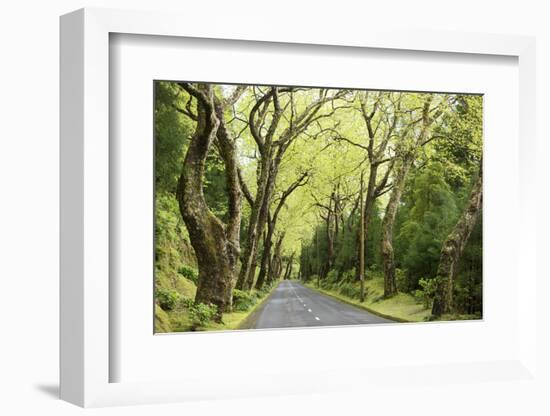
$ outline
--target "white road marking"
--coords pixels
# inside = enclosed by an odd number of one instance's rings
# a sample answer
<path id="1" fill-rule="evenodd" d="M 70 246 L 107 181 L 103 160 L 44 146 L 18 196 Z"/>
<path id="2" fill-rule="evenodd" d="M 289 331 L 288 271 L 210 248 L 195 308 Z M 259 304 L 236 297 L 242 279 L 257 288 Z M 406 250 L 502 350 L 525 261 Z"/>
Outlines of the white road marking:
<path id="1" fill-rule="evenodd" d="M 320 318 L 319 317 L 315 317 L 316 320 L 320 320 Z"/>
<path id="2" fill-rule="evenodd" d="M 312 310 L 310 309 L 308 309 L 308 312 L 312 312 Z"/>

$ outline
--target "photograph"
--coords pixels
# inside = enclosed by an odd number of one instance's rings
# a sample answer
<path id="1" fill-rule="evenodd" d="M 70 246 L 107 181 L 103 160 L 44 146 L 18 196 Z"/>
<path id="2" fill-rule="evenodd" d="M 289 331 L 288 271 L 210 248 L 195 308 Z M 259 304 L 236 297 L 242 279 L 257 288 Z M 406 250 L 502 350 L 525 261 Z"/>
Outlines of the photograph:
<path id="1" fill-rule="evenodd" d="M 229 84 L 221 82 L 154 80 L 154 126 L 154 333 L 296 328 L 475 320 L 483 319 L 483 215 L 482 211 L 483 119 L 483 94 L 363 89 L 321 86 Z"/>

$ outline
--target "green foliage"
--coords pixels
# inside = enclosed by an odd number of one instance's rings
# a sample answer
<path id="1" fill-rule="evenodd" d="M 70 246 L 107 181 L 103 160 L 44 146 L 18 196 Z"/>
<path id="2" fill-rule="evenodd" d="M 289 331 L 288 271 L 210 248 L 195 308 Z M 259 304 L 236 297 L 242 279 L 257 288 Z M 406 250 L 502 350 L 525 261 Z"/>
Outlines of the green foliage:
<path id="1" fill-rule="evenodd" d="M 211 304 L 209 305 L 202 303 L 192 305 L 189 309 L 189 317 L 192 324 L 192 328 L 195 329 L 206 326 L 216 315 L 217 311 L 217 307 Z"/>
<path id="2" fill-rule="evenodd" d="M 405 271 L 399 268 L 395 268 L 396 279 L 396 283 L 398 291 L 399 292 L 405 292 L 408 290 L 408 286 L 407 277 Z"/>
<path id="3" fill-rule="evenodd" d="M 419 282 L 420 289 L 417 289 L 414 294 L 415 298 L 422 302 L 425 308 L 427 309 L 431 308 L 432 303 L 434 298 L 436 286 L 436 279 L 430 279 L 420 278 L 418 284 Z"/>
<path id="4" fill-rule="evenodd" d="M 415 290 L 418 286 L 420 277 L 434 277 L 439 263 L 441 247 L 448 234 L 454 225 L 458 214 L 456 195 L 452 192 L 443 175 L 444 167 L 439 163 L 430 163 L 415 178 L 409 189 L 405 207 L 406 217 L 400 225 L 400 229 L 397 235 L 398 261 L 407 271 L 406 281 L 402 282 L 402 288 L 407 291 Z"/>
<path id="5" fill-rule="evenodd" d="M 329 271 L 325 280 L 329 283 L 333 284 L 337 282 L 338 278 L 338 271 L 334 269 L 333 269 Z"/>
<path id="6" fill-rule="evenodd" d="M 183 265 L 178 269 L 178 273 L 184 277 L 185 278 L 191 281 L 196 285 L 198 284 L 198 271 L 191 267 L 184 265 Z"/>
<path id="7" fill-rule="evenodd" d="M 316 115 L 324 115 L 291 142 L 283 156 L 268 209 L 270 216 L 282 194 L 301 172 L 308 171 L 308 182 L 294 191 L 279 214 L 275 235 L 285 235 L 279 258 L 287 259 L 294 251 L 299 262 L 299 275 L 303 280 L 337 292 L 356 300 L 360 296 L 356 273 L 358 262 L 358 228 L 362 201 L 358 201 L 361 170 L 368 176 L 371 170 L 366 153 L 369 132 L 361 115 L 361 101 L 363 97 L 370 112 L 374 108 L 372 123 L 376 128 L 373 148 L 378 149 L 395 113 L 398 97 L 403 117 L 396 125 L 378 168 L 377 186 L 390 166 L 400 166 L 389 159 L 413 147 L 418 128 L 404 129 L 407 122 L 417 121 L 426 93 L 348 92 L 345 98 L 321 107 Z M 411 308 L 409 302 L 415 293 L 425 304 L 430 301 L 430 283 L 436 274 L 442 244 L 455 223 L 469 192 L 482 152 L 482 96 L 434 94 L 432 115 L 437 117 L 427 142 L 417 151 L 398 208 L 393 234 L 397 284 L 400 294 L 383 304 L 397 308 L 396 302 L 402 300 Z M 173 82 L 155 82 L 155 281 L 157 305 L 172 318 L 173 328 L 208 326 L 209 306 L 193 304 L 199 277 L 197 262 L 175 196 L 176 187 L 190 138 L 197 122 L 183 113 L 197 110 L 196 101 Z M 240 99 L 225 114 L 227 127 L 234 137 L 239 165 L 244 181 L 254 196 L 258 190 L 261 154 L 247 124 L 248 116 L 259 95 L 268 87 L 249 87 Z M 455 279 L 454 297 L 457 312 L 480 315 L 482 299 L 482 227 L 481 216 L 459 262 Z M 371 300 L 379 298 L 382 265 L 380 251 L 381 228 L 389 193 L 383 193 L 375 202 L 369 219 L 365 247 L 365 272 Z M 215 142 L 209 152 L 205 163 L 203 192 L 207 208 L 225 223 L 229 218 L 225 167 Z M 292 93 L 295 100 L 290 106 L 291 95 L 282 91 L 279 95 L 281 108 L 299 113 L 309 106 L 322 93 L 317 89 L 298 89 Z M 233 306 L 236 311 L 249 311 L 267 291 L 257 292 L 233 292 Z M 240 240 L 244 244 L 251 206 L 243 200 Z M 277 143 L 293 118 L 286 112 L 272 139 Z M 273 115 L 272 101 L 261 107 L 265 117 L 262 129 L 266 129 Z M 235 87 L 218 85 L 213 89 L 220 99 Z M 388 186 L 395 182 L 395 169 L 387 174 Z M 329 258 L 329 236 L 333 236 L 333 257 Z M 258 241 L 258 255 L 263 249 L 263 241 Z M 338 207 L 331 197 L 338 195 Z M 327 221 L 329 210 L 335 214 Z"/>
<path id="8" fill-rule="evenodd" d="M 455 309 L 460 313 L 466 314 L 481 315 L 482 309 L 482 274 L 483 274 L 481 258 L 482 258 L 482 212 L 480 212 L 475 226 L 469 239 L 458 265 L 453 298 Z"/>
<path id="9" fill-rule="evenodd" d="M 157 287 L 155 295 L 156 295 L 156 299 L 159 305 L 163 310 L 168 311 L 173 310 L 176 306 L 180 299 L 180 295 L 177 291 L 161 287 Z"/>
<path id="10" fill-rule="evenodd" d="M 458 95 L 455 100 L 451 111 L 445 114 L 441 123 L 435 128 L 434 134 L 443 136 L 446 140 L 439 140 L 434 143 L 435 150 L 434 159 L 441 161 L 446 167 L 444 176 L 454 189 L 458 189 L 468 184 L 469 180 L 477 171 L 482 150 L 483 106 L 483 100 L 482 96 Z"/>
<path id="11" fill-rule="evenodd" d="M 344 271 L 342 274 L 342 279 L 340 279 L 344 282 L 353 282 L 356 278 L 355 274 L 356 274 L 355 266 L 349 270 Z"/>
<path id="12" fill-rule="evenodd" d="M 346 297 L 359 299 L 361 295 L 360 286 L 359 288 L 356 284 L 350 283 L 343 283 L 339 288 L 339 292 Z"/>
<path id="13" fill-rule="evenodd" d="M 254 295 L 246 291 L 242 291 L 234 288 L 233 295 L 233 309 L 236 311 L 247 311 L 255 305 L 257 301 L 257 297 Z"/>
<path id="14" fill-rule="evenodd" d="M 192 125 L 189 119 L 177 111 L 176 107 L 184 108 L 185 104 L 180 93 L 179 87 L 172 83 L 166 82 L 155 82 L 155 184 L 158 191 L 165 191 L 174 192 L 181 169 L 184 155 L 184 150 L 192 133 Z"/>

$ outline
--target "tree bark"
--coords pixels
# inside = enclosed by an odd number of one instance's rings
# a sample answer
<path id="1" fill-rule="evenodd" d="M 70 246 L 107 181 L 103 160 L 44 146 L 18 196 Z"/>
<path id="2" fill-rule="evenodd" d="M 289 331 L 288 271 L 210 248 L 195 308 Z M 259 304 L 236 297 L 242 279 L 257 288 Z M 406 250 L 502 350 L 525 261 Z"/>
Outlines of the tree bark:
<path id="1" fill-rule="evenodd" d="M 249 290 L 253 287 L 255 276 L 251 271 L 253 263 L 257 261 L 257 246 L 261 235 L 266 225 L 267 217 L 280 165 L 284 154 L 296 137 L 302 134 L 309 127 L 328 114 L 318 114 L 324 105 L 344 96 L 347 90 L 342 90 L 332 96 L 328 96 L 328 90 L 321 89 L 318 98 L 310 104 L 299 114 L 293 114 L 288 127 L 278 136 L 278 140 L 274 142 L 274 137 L 277 131 L 283 110 L 280 105 L 278 93 L 290 93 L 290 100 L 293 101 L 292 89 L 277 88 L 273 87 L 270 91 L 260 98 L 252 109 L 249 118 L 249 128 L 260 152 L 261 157 L 260 164 L 260 177 L 257 194 L 255 198 L 249 223 L 248 233 L 241 259 L 242 266 L 237 284 L 238 289 Z M 264 136 L 257 124 L 256 115 L 264 103 L 268 103 L 273 102 L 273 111 L 270 123 Z M 333 107 L 331 114 L 335 112 L 337 108 Z M 293 103 L 292 108 L 296 108 Z"/>
<path id="2" fill-rule="evenodd" d="M 392 121 L 388 126 L 385 133 L 381 139 L 379 144 L 375 147 L 375 140 L 377 136 L 378 126 L 373 125 L 375 114 L 380 111 L 387 111 L 379 108 L 380 95 L 374 103 L 370 112 L 367 107 L 368 103 L 368 92 L 361 100 L 361 113 L 367 129 L 368 135 L 368 141 L 367 146 L 362 146 L 366 151 L 369 164 L 369 174 L 366 191 L 365 200 L 361 199 L 360 203 L 364 204 L 363 209 L 364 218 L 363 225 L 363 229 L 357 232 L 357 245 L 356 270 L 355 274 L 358 281 L 360 277 L 359 272 L 359 260 L 360 256 L 359 249 L 359 242 L 360 234 L 363 233 L 363 237 L 366 241 L 368 234 L 368 228 L 374 205 L 376 199 L 385 192 L 386 185 L 391 171 L 393 167 L 393 163 L 387 167 L 386 172 L 377 185 L 378 174 L 378 170 L 381 164 L 388 162 L 385 153 L 388 145 L 395 129 L 396 129 L 399 116 L 400 100 L 392 106 L 394 112 Z"/>
<path id="3" fill-rule="evenodd" d="M 365 297 L 365 279 L 364 272 L 365 242 L 365 236 L 364 232 L 365 228 L 365 214 L 363 205 L 361 205 L 360 217 L 359 238 L 359 247 L 360 251 L 359 256 L 359 267 L 360 289 L 360 301 L 364 303 Z M 363 197 L 363 188 L 364 186 L 363 181 L 363 177 L 364 173 L 361 171 L 360 195 L 361 201 Z"/>
<path id="4" fill-rule="evenodd" d="M 295 253 L 292 253 L 292 254 L 288 260 L 284 276 L 283 280 L 290 280 L 290 278 L 292 273 L 293 261 Z"/>
<path id="5" fill-rule="evenodd" d="M 274 281 L 279 280 L 282 270 L 281 249 L 282 243 L 284 239 L 284 233 L 279 235 L 279 236 L 276 242 L 273 256 L 271 260 L 268 264 L 268 284 L 272 284 Z"/>
<path id="6" fill-rule="evenodd" d="M 381 243 L 381 251 L 384 273 L 384 297 L 389 297 L 397 294 L 397 287 L 395 273 L 395 263 L 393 245 L 393 228 L 397 210 L 405 184 L 405 180 L 414 160 L 412 156 L 407 156 L 403 161 L 401 166 L 400 166 L 394 179 L 392 190 L 386 209 L 382 224 Z"/>
<path id="7" fill-rule="evenodd" d="M 482 203 L 482 168 L 480 163 L 479 175 L 473 187 L 467 204 L 462 214 L 454 228 L 445 241 L 442 248 L 440 260 L 436 277 L 436 287 L 434 301 L 432 309 L 432 315 L 437 318 L 444 314 L 452 312 L 453 306 L 453 284 L 456 273 L 457 266 L 472 231 L 475 225 L 478 213 Z"/>
<path id="8" fill-rule="evenodd" d="M 278 93 L 276 88 L 272 88 L 269 92 L 263 95 L 256 103 L 252 109 L 249 116 L 249 126 L 252 135 L 257 144 L 260 154 L 259 176 L 257 183 L 257 192 L 253 203 L 248 226 L 247 236 L 241 258 L 241 268 L 236 287 L 242 290 L 250 290 L 253 284 L 254 276 L 251 272 L 256 256 L 257 244 L 265 226 L 265 204 L 269 201 L 276 177 L 274 174 L 273 155 L 274 150 L 272 143 L 273 137 L 280 119 L 282 112 L 278 99 Z M 271 123 L 265 136 L 263 136 L 257 126 L 256 116 L 262 105 L 267 106 L 272 100 L 274 108 Z"/>
<path id="9" fill-rule="evenodd" d="M 404 150 L 400 167 L 395 176 L 390 196 L 382 224 L 381 243 L 381 253 L 384 271 L 384 296 L 389 297 L 397 294 L 397 288 L 395 272 L 395 262 L 393 246 L 393 228 L 397 211 L 401 198 L 408 173 L 414 162 L 417 149 L 424 145 L 428 139 L 430 128 L 435 118 L 430 117 L 430 108 L 432 100 L 431 94 L 424 102 L 422 110 L 422 124 L 419 132 L 410 148 Z"/>
<path id="10" fill-rule="evenodd" d="M 239 253 L 239 232 L 241 216 L 241 192 L 238 180 L 237 161 L 235 146 L 226 128 L 223 118 L 223 106 L 216 98 L 211 87 L 205 84 L 200 84 L 196 87 L 190 84 L 178 84 L 197 100 L 197 124 L 185 156 L 180 177 L 178 182 L 177 197 L 181 214 L 189 232 L 190 240 L 196 254 L 199 271 L 199 276 L 195 302 L 217 305 L 217 320 L 221 321 L 221 313 L 231 311 L 233 287 Z M 227 224 L 222 223 L 208 208 L 203 193 L 205 162 L 213 143 L 217 138 L 220 152 L 225 164 L 229 206 L 229 220 Z"/>

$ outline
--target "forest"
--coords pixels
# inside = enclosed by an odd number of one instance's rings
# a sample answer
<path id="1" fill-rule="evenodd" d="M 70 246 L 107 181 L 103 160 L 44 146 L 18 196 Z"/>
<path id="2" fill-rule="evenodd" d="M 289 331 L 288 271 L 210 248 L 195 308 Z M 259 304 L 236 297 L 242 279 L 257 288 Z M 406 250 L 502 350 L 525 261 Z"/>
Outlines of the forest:
<path id="1" fill-rule="evenodd" d="M 185 82 L 155 81 L 154 131 L 155 155 L 155 332 L 169 332 L 364 323 L 376 322 L 376 316 L 389 322 L 482 319 L 482 153 L 483 97 L 478 95 L 261 85 L 231 85 Z M 351 319 L 337 316 L 342 308 L 364 309 L 364 317 Z"/>

